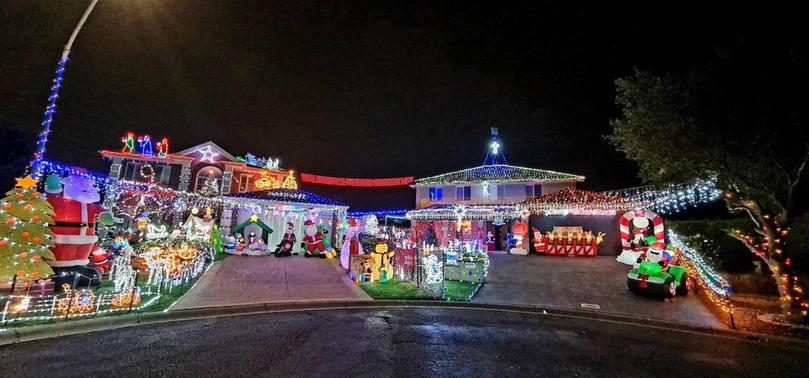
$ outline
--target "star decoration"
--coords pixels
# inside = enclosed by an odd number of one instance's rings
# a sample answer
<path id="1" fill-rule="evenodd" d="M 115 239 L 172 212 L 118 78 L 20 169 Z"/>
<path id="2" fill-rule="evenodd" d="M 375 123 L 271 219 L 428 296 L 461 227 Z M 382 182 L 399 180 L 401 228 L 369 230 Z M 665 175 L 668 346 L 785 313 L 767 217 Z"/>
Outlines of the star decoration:
<path id="1" fill-rule="evenodd" d="M 257 223 L 258 219 L 258 216 L 255 214 L 254 214 L 250 217 L 250 221 L 253 223 Z"/>
<path id="2" fill-rule="evenodd" d="M 195 150 L 201 155 L 200 160 L 203 161 L 207 161 L 212 163 L 216 161 L 214 161 L 214 157 L 220 155 L 220 154 L 214 151 L 213 150 L 211 145 Z"/>
<path id="3" fill-rule="evenodd" d="M 28 190 L 34 187 L 38 184 L 38 180 L 34 179 L 29 175 L 23 178 L 17 178 L 15 179 L 17 182 L 16 186 L 21 188 L 25 190 Z"/>

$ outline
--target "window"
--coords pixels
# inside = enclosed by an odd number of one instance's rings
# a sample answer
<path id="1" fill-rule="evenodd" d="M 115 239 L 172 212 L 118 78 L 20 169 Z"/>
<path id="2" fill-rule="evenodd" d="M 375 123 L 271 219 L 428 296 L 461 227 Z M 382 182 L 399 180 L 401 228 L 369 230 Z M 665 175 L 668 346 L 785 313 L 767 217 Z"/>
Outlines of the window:
<path id="1" fill-rule="evenodd" d="M 542 195 L 542 188 L 540 184 L 532 184 L 530 185 L 526 185 L 525 190 L 526 199 L 527 198 L 538 197 Z"/>
<path id="2" fill-rule="evenodd" d="M 243 193 L 252 191 L 253 176 L 250 174 L 242 174 L 240 177 L 239 183 L 239 187 L 238 191 L 239 193 Z"/>
<path id="3" fill-rule="evenodd" d="M 430 187 L 429 190 L 429 200 L 432 201 L 441 201 L 443 198 L 443 188 L 439 187 Z"/>
<path id="4" fill-rule="evenodd" d="M 122 179 L 139 182 L 147 182 L 149 178 L 143 176 L 141 168 L 145 165 L 141 162 L 130 161 L 125 163 L 121 177 Z M 152 168 L 153 174 L 154 174 L 152 178 L 153 182 L 166 186 L 168 186 L 171 178 L 171 166 L 155 164 L 149 164 Z"/>
<path id="5" fill-rule="evenodd" d="M 222 170 L 214 166 L 207 166 L 198 171 L 195 183 L 195 192 L 210 196 L 219 194 L 222 177 Z"/>
<path id="6" fill-rule="evenodd" d="M 467 201 L 471 199 L 471 187 L 469 186 L 462 186 L 456 188 L 456 199 L 459 200 Z"/>

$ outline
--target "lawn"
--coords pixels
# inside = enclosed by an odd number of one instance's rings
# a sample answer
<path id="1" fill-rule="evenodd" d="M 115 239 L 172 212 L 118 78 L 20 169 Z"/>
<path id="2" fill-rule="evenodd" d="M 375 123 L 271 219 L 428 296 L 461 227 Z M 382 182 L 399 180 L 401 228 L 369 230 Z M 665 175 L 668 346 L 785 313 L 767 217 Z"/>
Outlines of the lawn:
<path id="1" fill-rule="evenodd" d="M 447 301 L 469 301 L 474 295 L 479 286 L 479 282 L 474 282 L 450 280 L 444 280 L 444 296 Z"/>
<path id="2" fill-rule="evenodd" d="M 374 299 L 386 299 L 409 300 L 424 300 L 439 299 L 432 294 L 409 282 L 396 280 L 391 282 L 383 283 L 378 282 L 361 284 L 360 287 L 370 296 Z"/>

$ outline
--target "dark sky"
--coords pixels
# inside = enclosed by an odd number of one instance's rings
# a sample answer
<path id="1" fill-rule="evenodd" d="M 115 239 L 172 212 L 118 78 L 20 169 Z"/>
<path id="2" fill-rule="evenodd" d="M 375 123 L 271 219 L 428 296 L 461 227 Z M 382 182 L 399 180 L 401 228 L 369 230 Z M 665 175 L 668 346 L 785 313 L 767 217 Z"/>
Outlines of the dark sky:
<path id="1" fill-rule="evenodd" d="M 47 157 L 99 170 L 106 168 L 96 150 L 119 147 L 118 138 L 127 131 L 170 137 L 174 151 L 211 139 L 233 153 L 279 156 L 284 167 L 317 174 L 355 177 L 426 176 L 481 164 L 490 126 L 498 127 L 510 163 L 587 175 L 586 188 L 605 189 L 637 185 L 635 168 L 602 139 L 616 113 L 613 79 L 630 74 L 633 68 L 684 71 L 711 57 L 718 48 L 750 38 L 764 43 L 796 33 L 791 28 L 804 24 L 796 10 L 749 8 L 737 3 L 707 5 L 703 2 L 647 2 L 593 5 L 569 1 L 509 5 L 499 2 L 474 6 L 473 2 L 391 1 L 304 2 L 193 0 L 100 1 L 78 38 L 67 70 Z M 36 133 L 60 51 L 88 2 L 6 0 L 0 13 L 0 125 Z"/>

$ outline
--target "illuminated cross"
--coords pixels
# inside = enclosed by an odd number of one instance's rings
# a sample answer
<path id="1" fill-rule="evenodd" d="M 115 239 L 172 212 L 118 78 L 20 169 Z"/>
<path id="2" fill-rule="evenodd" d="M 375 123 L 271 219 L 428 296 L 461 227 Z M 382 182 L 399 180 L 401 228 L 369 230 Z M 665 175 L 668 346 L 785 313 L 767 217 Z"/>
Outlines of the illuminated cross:
<path id="1" fill-rule="evenodd" d="M 490 146 L 492 149 L 492 153 L 496 155 L 498 154 L 500 146 L 498 142 L 497 141 L 493 141 Z"/>
<path id="2" fill-rule="evenodd" d="M 219 153 L 215 152 L 212 150 L 212 146 L 208 145 L 210 146 L 203 147 L 195 151 L 201 154 L 201 156 L 200 160 L 203 161 L 207 161 L 212 163 L 216 161 L 214 161 L 214 157 L 219 155 Z"/>

